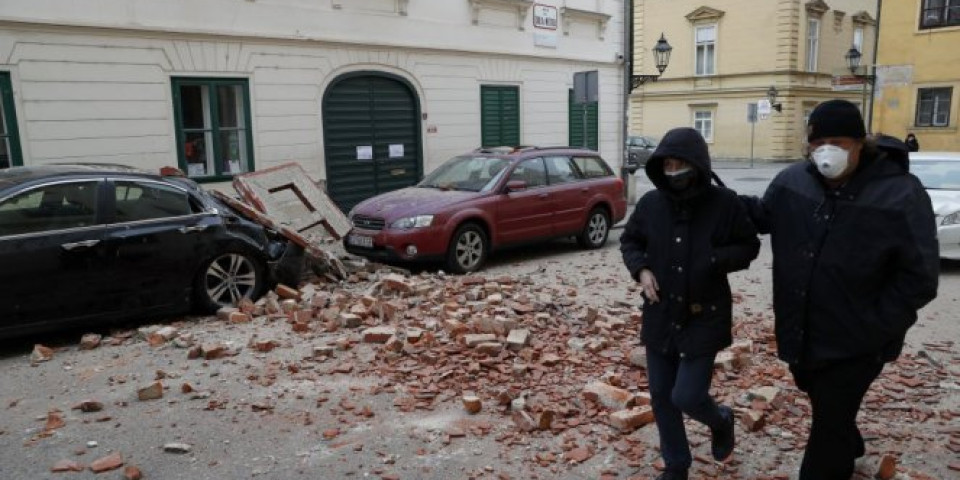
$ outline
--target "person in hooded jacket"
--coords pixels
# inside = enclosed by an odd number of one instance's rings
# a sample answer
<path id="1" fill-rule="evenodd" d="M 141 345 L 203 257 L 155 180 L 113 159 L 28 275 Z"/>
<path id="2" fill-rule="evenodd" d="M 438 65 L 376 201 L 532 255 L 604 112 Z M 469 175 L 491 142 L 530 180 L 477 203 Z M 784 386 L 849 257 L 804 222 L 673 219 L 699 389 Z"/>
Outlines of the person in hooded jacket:
<path id="1" fill-rule="evenodd" d="M 917 311 L 937 295 L 939 268 L 939 248 L 932 204 L 920 181 L 908 172 L 908 156 L 902 143 L 883 137 L 866 141 L 862 116 L 855 105 L 845 100 L 828 100 L 816 106 L 809 117 L 807 138 L 811 161 L 795 164 L 778 173 L 761 199 L 741 196 L 760 232 L 772 234 L 774 305 L 778 356 L 788 364 L 798 387 L 810 396 L 812 424 L 800 469 L 800 480 L 848 480 L 854 472 L 856 458 L 865 455 L 865 445 L 855 420 L 865 393 L 885 365 L 899 356 L 907 329 L 917 321 Z"/>
<path id="2" fill-rule="evenodd" d="M 710 184 L 713 173 L 706 143 L 699 133 L 691 128 L 678 128 L 667 132 L 645 166 L 645 172 L 656 187 L 640 199 L 621 236 L 621 250 L 624 262 L 632 278 L 639 282 L 645 299 L 643 307 L 642 341 L 645 345 L 652 407 L 659 433 L 661 452 L 666 468 L 660 480 L 686 480 L 692 459 L 683 421 L 683 413 L 709 427 L 712 435 L 711 449 L 715 460 L 724 461 L 730 457 L 734 448 L 734 415 L 729 407 L 717 405 L 709 393 L 716 353 L 731 344 L 732 299 L 727 273 L 747 268 L 759 252 L 760 242 L 746 209 L 733 191 Z"/>

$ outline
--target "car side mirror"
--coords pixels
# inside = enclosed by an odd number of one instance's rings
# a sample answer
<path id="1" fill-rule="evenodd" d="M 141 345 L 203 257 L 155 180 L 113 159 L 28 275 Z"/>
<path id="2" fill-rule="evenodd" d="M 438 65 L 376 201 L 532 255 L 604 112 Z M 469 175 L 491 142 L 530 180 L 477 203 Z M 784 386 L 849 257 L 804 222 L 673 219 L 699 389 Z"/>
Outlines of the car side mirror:
<path id="1" fill-rule="evenodd" d="M 527 187 L 527 182 L 522 180 L 509 180 L 506 185 L 506 193 L 525 190 Z"/>

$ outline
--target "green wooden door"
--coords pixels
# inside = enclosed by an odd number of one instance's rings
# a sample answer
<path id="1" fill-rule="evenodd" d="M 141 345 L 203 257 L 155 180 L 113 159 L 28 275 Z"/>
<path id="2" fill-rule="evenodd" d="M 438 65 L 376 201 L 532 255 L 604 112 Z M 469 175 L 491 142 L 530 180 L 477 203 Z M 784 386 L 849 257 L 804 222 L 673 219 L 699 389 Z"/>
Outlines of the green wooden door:
<path id="1" fill-rule="evenodd" d="M 336 80 L 325 93 L 322 106 L 328 195 L 345 213 L 361 201 L 376 195 L 415 184 L 422 176 L 422 160 L 420 134 L 419 102 L 413 90 L 404 82 L 393 77 L 375 73 L 347 74 Z"/>
<path id="2" fill-rule="evenodd" d="M 586 104 L 586 118 L 584 118 L 584 105 L 574 103 L 573 90 L 571 89 L 568 96 L 568 113 L 569 135 L 568 142 L 570 146 L 581 147 L 585 146 L 594 150 L 598 150 L 599 143 L 598 136 L 598 102 L 591 102 Z M 587 133 L 586 142 L 584 142 L 584 132 L 585 128 Z"/>
<path id="3" fill-rule="evenodd" d="M 520 122 L 519 91 L 518 87 L 510 86 L 481 86 L 481 142 L 483 147 L 512 146 L 520 146 Z"/>
<path id="4" fill-rule="evenodd" d="M 5 168 L 22 165 L 22 158 L 15 107 L 13 101 L 13 93 L 9 73 L 0 71 L 0 168 Z"/>

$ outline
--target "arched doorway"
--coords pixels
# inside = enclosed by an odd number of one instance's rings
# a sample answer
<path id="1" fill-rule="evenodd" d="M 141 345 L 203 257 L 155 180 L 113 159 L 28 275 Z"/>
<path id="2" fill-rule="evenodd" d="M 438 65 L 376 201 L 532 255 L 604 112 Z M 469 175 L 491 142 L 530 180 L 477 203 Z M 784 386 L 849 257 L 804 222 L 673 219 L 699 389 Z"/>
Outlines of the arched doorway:
<path id="1" fill-rule="evenodd" d="M 412 185 L 421 178 L 423 168 L 422 155 L 419 99 L 414 90 L 406 81 L 394 75 L 377 72 L 356 72 L 342 75 L 333 81 L 324 94 L 322 107 L 327 188 L 328 195 L 345 213 L 362 200 L 378 194 Z"/>

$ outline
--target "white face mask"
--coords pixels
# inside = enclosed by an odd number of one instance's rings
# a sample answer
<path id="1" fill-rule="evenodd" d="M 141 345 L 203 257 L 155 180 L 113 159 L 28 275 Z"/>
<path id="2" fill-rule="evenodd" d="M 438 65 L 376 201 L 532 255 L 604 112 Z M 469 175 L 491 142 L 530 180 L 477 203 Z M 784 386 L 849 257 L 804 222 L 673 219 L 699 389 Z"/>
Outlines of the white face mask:
<path id="1" fill-rule="evenodd" d="M 813 151 L 811 156 L 813 162 L 821 174 L 828 179 L 835 179 L 841 176 L 848 166 L 849 152 L 841 147 L 827 144 L 819 147 Z"/>

